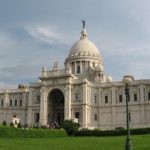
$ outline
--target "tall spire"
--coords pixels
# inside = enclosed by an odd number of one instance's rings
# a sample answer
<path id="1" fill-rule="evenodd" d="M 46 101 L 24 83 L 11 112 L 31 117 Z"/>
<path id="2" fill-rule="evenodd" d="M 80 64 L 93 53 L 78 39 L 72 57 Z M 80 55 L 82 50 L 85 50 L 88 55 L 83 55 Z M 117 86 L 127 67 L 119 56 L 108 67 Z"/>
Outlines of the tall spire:
<path id="1" fill-rule="evenodd" d="M 86 29 L 85 28 L 85 20 L 82 20 L 82 24 L 84 24 L 82 26 L 81 35 L 80 39 L 84 39 L 88 38 Z"/>

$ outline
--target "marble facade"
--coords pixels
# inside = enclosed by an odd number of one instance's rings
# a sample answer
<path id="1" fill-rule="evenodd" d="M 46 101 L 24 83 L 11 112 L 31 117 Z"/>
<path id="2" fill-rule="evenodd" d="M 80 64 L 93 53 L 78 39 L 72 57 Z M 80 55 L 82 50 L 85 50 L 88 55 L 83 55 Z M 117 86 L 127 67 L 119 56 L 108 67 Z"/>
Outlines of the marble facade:
<path id="1" fill-rule="evenodd" d="M 114 129 L 120 127 L 126 127 L 126 112 L 124 85 L 121 81 L 113 81 L 111 76 L 106 76 L 104 70 L 103 59 L 97 47 L 89 40 L 85 27 L 82 27 L 80 40 L 73 45 L 68 56 L 65 61 L 65 68 L 60 70 L 58 62 L 54 62 L 52 70 L 50 71 L 45 67 L 42 69 L 39 82 L 31 83 L 27 86 L 20 85 L 17 89 L 7 90 L 0 90 L 0 120 L 1 124 L 5 120 L 9 124 L 15 114 L 20 120 L 21 124 L 27 124 L 31 126 L 36 124 L 45 125 L 53 121 L 60 123 L 65 119 L 76 119 L 80 124 L 82 128 L 87 128 Z M 130 96 L 129 107 L 131 128 L 145 127 L 150 126 L 150 79 L 146 80 L 134 80 L 132 86 L 130 86 Z"/>

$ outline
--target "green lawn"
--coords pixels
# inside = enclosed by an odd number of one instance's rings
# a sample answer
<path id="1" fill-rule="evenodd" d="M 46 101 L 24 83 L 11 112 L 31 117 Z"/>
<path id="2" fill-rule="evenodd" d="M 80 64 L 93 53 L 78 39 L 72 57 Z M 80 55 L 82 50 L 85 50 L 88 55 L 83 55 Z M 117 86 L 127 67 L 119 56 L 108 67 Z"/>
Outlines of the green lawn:
<path id="1" fill-rule="evenodd" d="M 15 139 L 7 138 L 9 139 L 3 138 L 1 138 L 0 141 L 0 150 L 124 150 L 125 137 L 123 136 L 119 136 L 121 137 L 66 137 L 48 138 L 37 138 L 33 139 L 25 138 Z M 150 150 L 150 134 L 146 135 L 142 135 L 132 136 L 133 146 L 133 150 Z"/>

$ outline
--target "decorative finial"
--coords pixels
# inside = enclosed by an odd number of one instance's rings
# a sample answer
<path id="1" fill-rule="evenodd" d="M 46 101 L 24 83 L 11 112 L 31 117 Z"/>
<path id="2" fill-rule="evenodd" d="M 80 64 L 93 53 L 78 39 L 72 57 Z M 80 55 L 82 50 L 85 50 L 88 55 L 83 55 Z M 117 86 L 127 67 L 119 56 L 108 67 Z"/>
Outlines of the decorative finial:
<path id="1" fill-rule="evenodd" d="M 81 35 L 80 39 L 87 39 L 88 37 L 87 36 L 87 32 L 85 28 L 85 20 L 82 20 L 83 27 L 82 25 L 83 28 L 81 30 Z"/>
<path id="2" fill-rule="evenodd" d="M 85 26 L 85 20 L 82 20 L 83 28 L 84 30 Z"/>
<path id="3" fill-rule="evenodd" d="M 53 70 L 59 70 L 59 63 L 56 61 L 54 61 L 53 68 Z"/>

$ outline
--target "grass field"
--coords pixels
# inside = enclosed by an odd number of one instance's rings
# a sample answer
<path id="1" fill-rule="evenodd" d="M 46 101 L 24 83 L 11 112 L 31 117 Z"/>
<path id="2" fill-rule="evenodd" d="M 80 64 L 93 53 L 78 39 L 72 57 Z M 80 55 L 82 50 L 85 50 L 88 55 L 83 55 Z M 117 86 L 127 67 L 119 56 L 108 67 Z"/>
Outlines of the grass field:
<path id="1" fill-rule="evenodd" d="M 67 137 L 47 138 L 39 138 L 31 139 L 27 138 L 15 139 L 7 138 L 9 139 L 3 138 L 1 138 L 0 141 L 0 150 L 124 150 L 125 137 L 123 136 L 119 136 L 121 137 Z M 150 150 L 150 134 L 146 135 L 142 135 L 132 136 L 133 146 L 133 150 Z"/>

